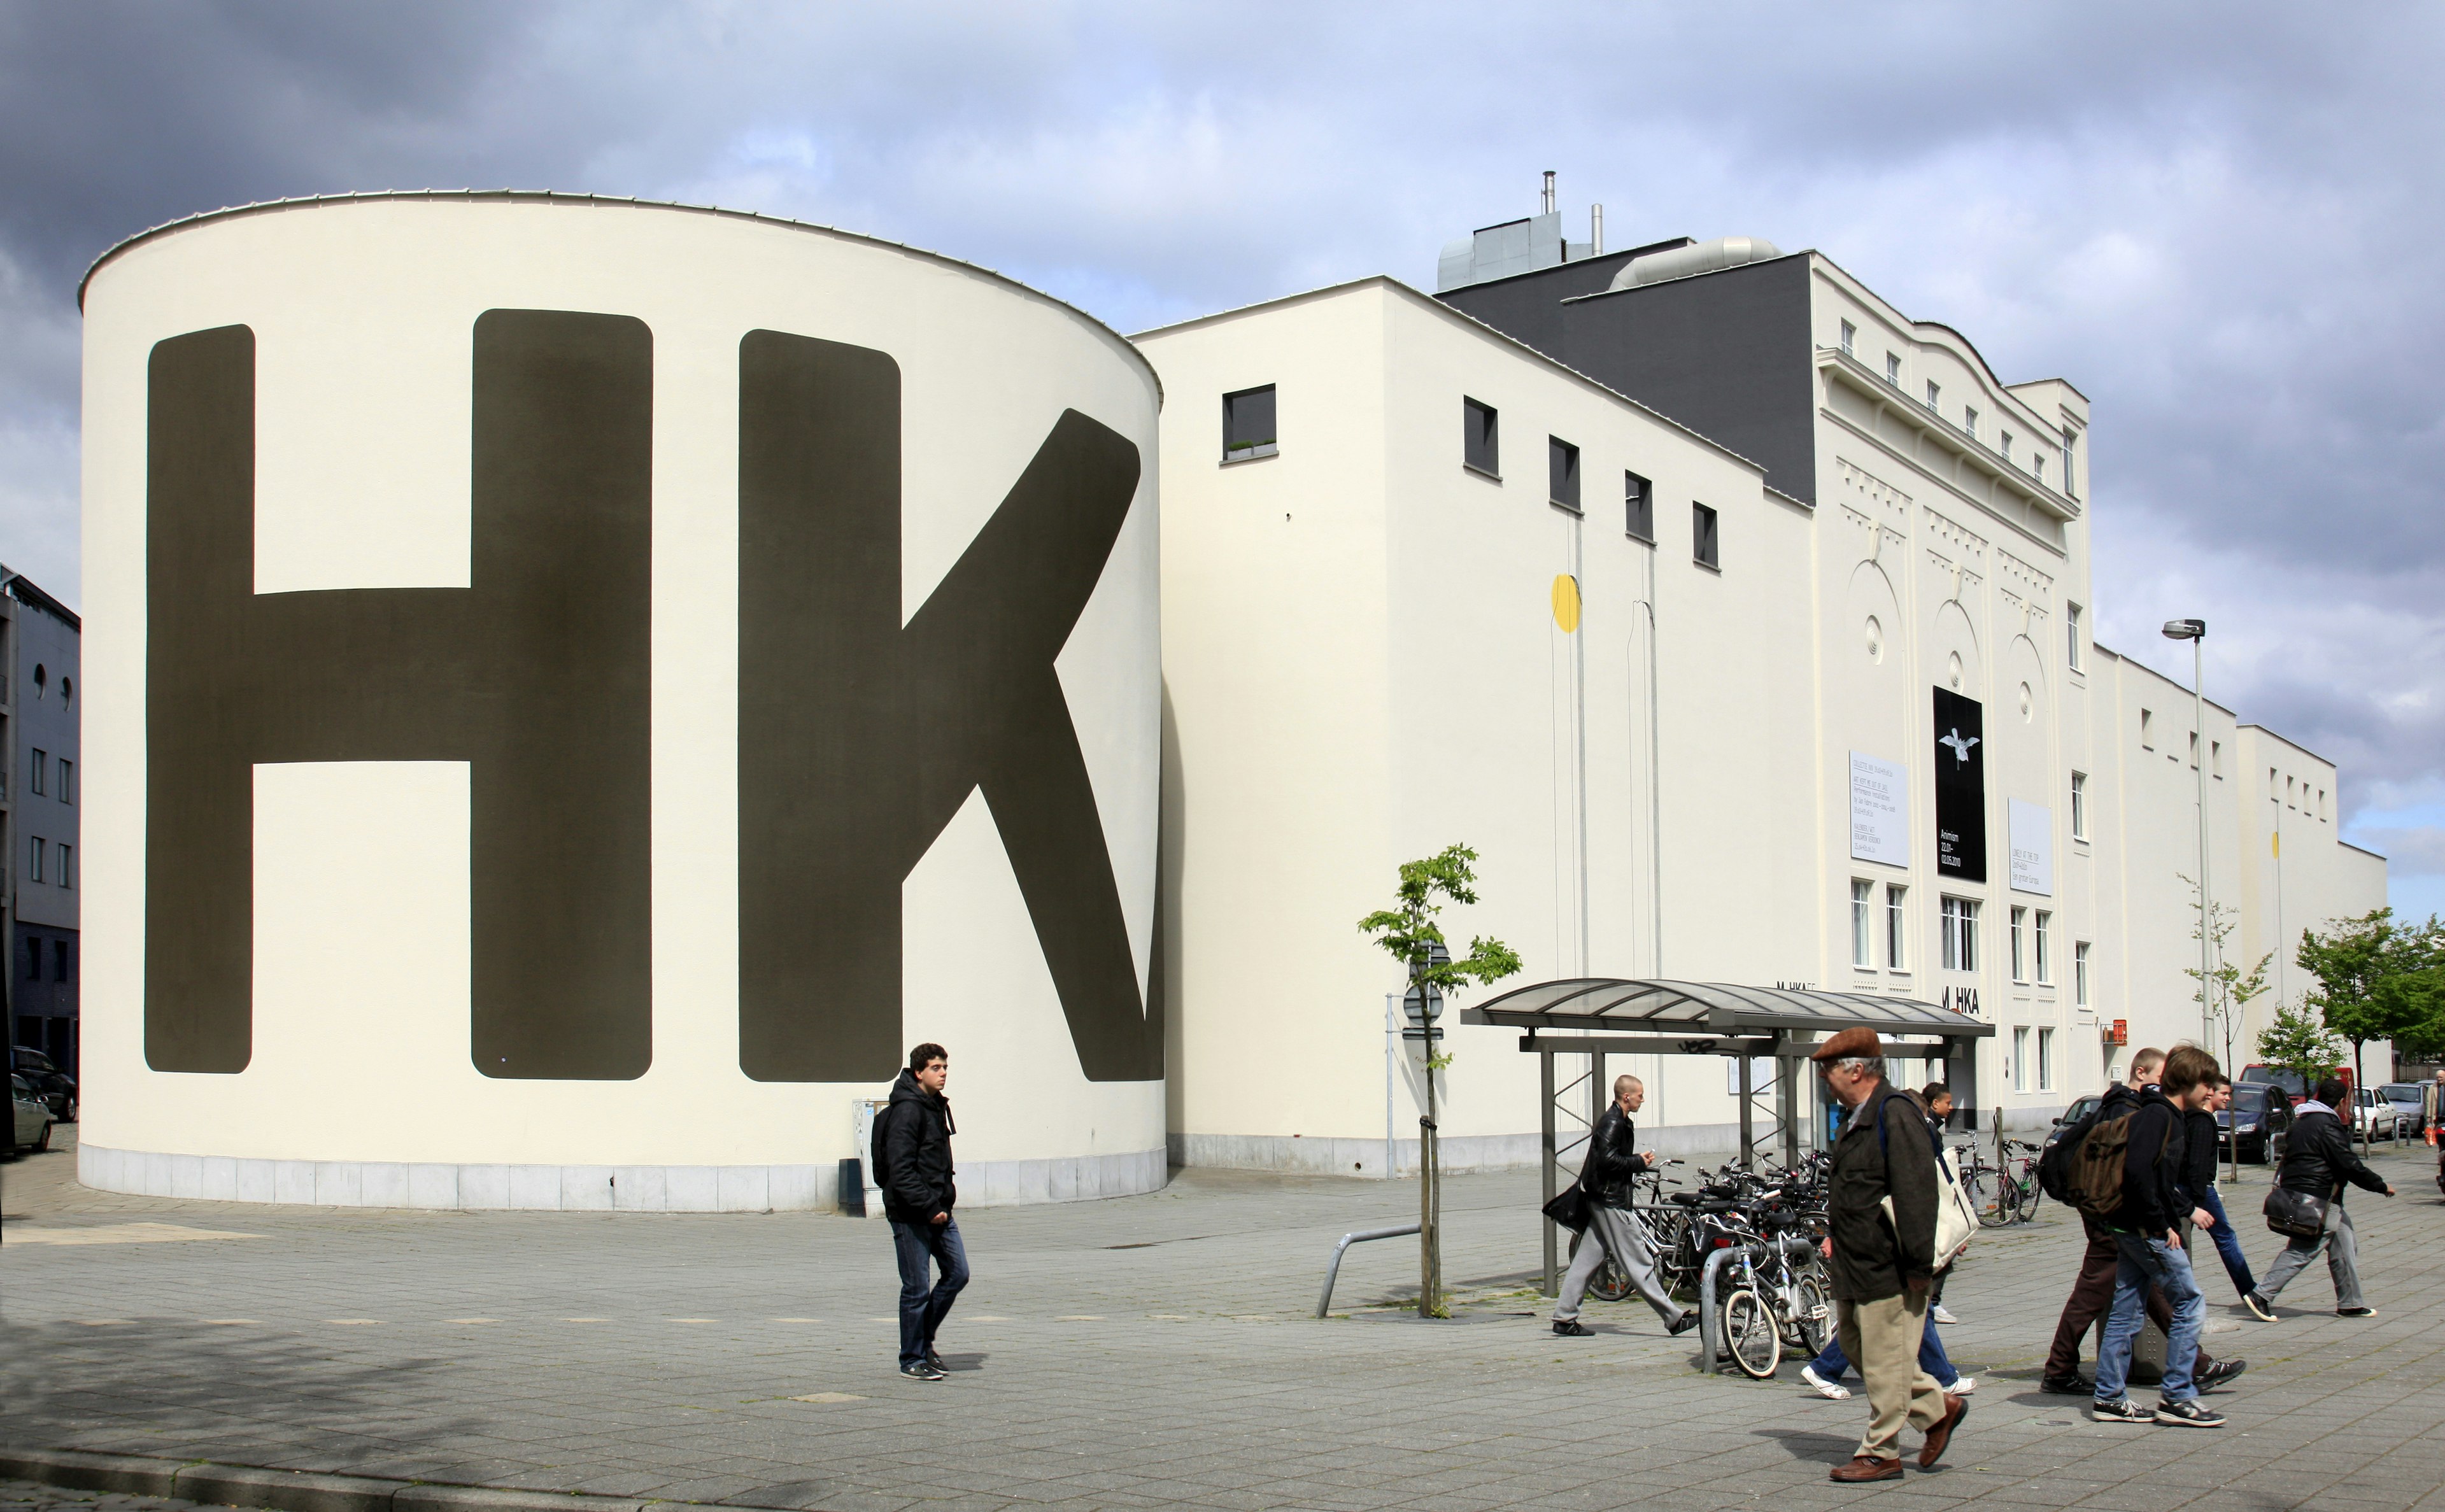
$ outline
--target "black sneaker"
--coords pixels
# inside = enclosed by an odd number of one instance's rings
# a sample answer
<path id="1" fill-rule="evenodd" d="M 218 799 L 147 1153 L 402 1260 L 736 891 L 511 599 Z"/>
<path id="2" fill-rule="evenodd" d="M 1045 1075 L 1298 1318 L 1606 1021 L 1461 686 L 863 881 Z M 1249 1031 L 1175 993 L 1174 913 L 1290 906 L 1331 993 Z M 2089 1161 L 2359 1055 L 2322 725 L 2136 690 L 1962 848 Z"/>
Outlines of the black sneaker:
<path id="1" fill-rule="evenodd" d="M 1593 1336 L 1593 1331 L 1575 1319 L 1566 1321 L 1557 1319 L 1552 1325 L 1552 1331 L 1557 1336 L 1571 1337 Z"/>
<path id="2" fill-rule="evenodd" d="M 1668 1325 L 1668 1335 L 1677 1336 L 1699 1325 L 1700 1316 L 1696 1310 L 1685 1310 L 1679 1316 Z"/>
<path id="3" fill-rule="evenodd" d="M 929 1344 L 924 1350 L 924 1363 L 934 1371 L 947 1373 L 947 1368 L 943 1358 Z"/>
<path id="4" fill-rule="evenodd" d="M 2094 1383 L 2075 1372 L 2066 1374 L 2043 1376 L 2040 1384 L 2042 1391 L 2053 1394 L 2076 1395 L 2094 1398 Z"/>
<path id="5" fill-rule="evenodd" d="M 901 1365 L 900 1373 L 911 1379 L 929 1381 L 941 1381 L 947 1378 L 946 1372 L 929 1362 L 922 1361 Z"/>
<path id="6" fill-rule="evenodd" d="M 2236 1358 L 2214 1361 L 2194 1372 L 2193 1380 L 2197 1390 L 2203 1392 L 2219 1387 L 2241 1375 L 2248 1368 L 2248 1361 Z"/>
<path id="7" fill-rule="evenodd" d="M 2355 1307 L 2339 1307 L 2336 1311 L 2338 1316 L 2360 1318 L 2369 1318 L 2377 1316 L 2377 1310 L 2367 1306 L 2357 1306 Z"/>
<path id="8" fill-rule="evenodd" d="M 2226 1427 L 2227 1418 L 2194 1399 L 2176 1403 L 2160 1402 L 2151 1416 L 2154 1422 L 2167 1425 L 2212 1428 Z"/>
<path id="9" fill-rule="evenodd" d="M 2108 1401 L 2093 1399 L 2091 1403 L 2091 1418 L 2095 1422 L 2149 1425 L 2158 1421 L 2158 1415 L 2133 1402 L 2126 1396 Z"/>
<path id="10" fill-rule="evenodd" d="M 2271 1301 L 2253 1291 L 2242 1297 L 2243 1304 L 2249 1313 L 2260 1321 L 2271 1323 L 2277 1320 Z"/>

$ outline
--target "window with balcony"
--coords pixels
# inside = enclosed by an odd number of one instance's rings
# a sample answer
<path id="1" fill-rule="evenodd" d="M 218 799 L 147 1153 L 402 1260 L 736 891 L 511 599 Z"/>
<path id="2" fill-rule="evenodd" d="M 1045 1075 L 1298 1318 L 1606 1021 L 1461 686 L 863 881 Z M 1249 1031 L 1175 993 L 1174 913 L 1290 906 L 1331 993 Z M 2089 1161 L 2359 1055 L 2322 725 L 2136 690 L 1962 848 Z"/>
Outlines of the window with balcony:
<path id="1" fill-rule="evenodd" d="M 1855 352 L 1856 326 L 1847 320 L 1840 323 L 1838 341 L 1839 348 L 1846 356 Z"/>

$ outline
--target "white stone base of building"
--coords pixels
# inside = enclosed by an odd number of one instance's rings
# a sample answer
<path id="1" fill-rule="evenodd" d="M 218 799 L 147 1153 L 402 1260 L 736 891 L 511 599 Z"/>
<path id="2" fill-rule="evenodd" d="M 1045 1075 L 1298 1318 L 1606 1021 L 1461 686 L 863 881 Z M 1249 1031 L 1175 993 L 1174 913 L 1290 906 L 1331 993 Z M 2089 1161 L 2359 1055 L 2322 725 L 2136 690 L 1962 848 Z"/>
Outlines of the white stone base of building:
<path id="1" fill-rule="evenodd" d="M 88 1145 L 79 1148 L 79 1181 L 93 1189 L 168 1198 L 333 1206 L 460 1210 L 611 1210 L 685 1212 L 829 1211 L 839 1207 L 838 1164 L 639 1167 L 428 1164 L 250 1159 L 121 1150 Z M 1167 1180 L 1166 1151 L 1158 1150 L 1054 1159 L 986 1162 L 961 1167 L 958 1176 L 963 1208 L 1127 1197 L 1160 1189 Z"/>

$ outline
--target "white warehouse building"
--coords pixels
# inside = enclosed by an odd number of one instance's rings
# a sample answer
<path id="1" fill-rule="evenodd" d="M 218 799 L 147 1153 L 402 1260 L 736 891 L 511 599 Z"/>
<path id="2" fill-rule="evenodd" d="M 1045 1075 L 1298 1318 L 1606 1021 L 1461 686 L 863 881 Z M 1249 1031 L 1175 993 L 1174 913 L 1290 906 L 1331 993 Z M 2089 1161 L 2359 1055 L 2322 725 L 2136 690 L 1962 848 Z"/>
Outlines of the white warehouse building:
<path id="1" fill-rule="evenodd" d="M 1139 334 L 1166 383 L 1163 460 L 1170 1142 L 1175 1163 L 1385 1175 L 1416 1162 L 1416 1110 L 1386 1074 L 1386 999 L 1402 976 L 1354 922 L 1390 900 L 1399 863 L 1463 842 L 1479 851 L 1482 904 L 1446 916 L 1451 934 L 1500 937 L 1525 958 L 1521 983 L 1585 978 L 1797 985 L 1946 1004 L 1994 1027 L 1953 1060 L 1901 1070 L 1950 1078 L 1969 1117 L 2027 1129 L 2118 1072 L 2126 1047 L 2204 1037 L 2194 988 L 2197 829 L 2191 691 L 2092 642 L 2087 400 L 2067 381 L 2005 384 L 1959 332 L 1904 316 L 1823 255 L 1741 237 L 1597 254 L 1547 234 L 1543 265 L 1522 270 L 1518 223 L 1478 233 L 1497 277 L 1473 280 L 1465 245 L 1446 252 L 1439 298 L 1379 276 Z M 2227 955 L 2287 962 L 2302 929 L 2384 905 L 2384 861 L 2339 839 L 2331 763 L 2208 705 L 2210 887 L 2239 917 Z M 1540 1085 L 1514 1029 L 1448 1023 L 1447 1165 L 1491 1168 L 1537 1161 Z M 1645 1124 L 1666 1149 L 1730 1148 L 1739 1102 L 1725 1060 L 1629 1056 L 1651 1089 Z M 2272 993 L 2235 1036 L 2244 1061 Z M 2269 978 L 2297 998 L 2302 974 L 2286 965 Z"/>

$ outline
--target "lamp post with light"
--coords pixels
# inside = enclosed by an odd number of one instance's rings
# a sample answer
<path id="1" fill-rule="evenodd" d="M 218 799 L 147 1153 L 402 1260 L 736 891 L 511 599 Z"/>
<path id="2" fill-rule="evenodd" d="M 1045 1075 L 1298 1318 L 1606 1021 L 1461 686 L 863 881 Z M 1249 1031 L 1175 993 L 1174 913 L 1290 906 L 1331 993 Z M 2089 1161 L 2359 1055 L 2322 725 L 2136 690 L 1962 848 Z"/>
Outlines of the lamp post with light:
<path id="1" fill-rule="evenodd" d="M 2190 642 L 2193 647 L 2194 739 L 2193 761 L 2196 776 L 2198 868 L 2197 880 L 2201 968 L 2199 978 L 2202 1008 L 2203 1042 L 2214 1041 L 2212 1000 L 2212 942 L 2210 910 L 2207 796 L 2210 744 L 2204 721 L 2203 672 L 2203 644 L 2206 628 L 2204 620 L 2193 618 L 2165 622 L 2161 632 L 2167 639 Z"/>

